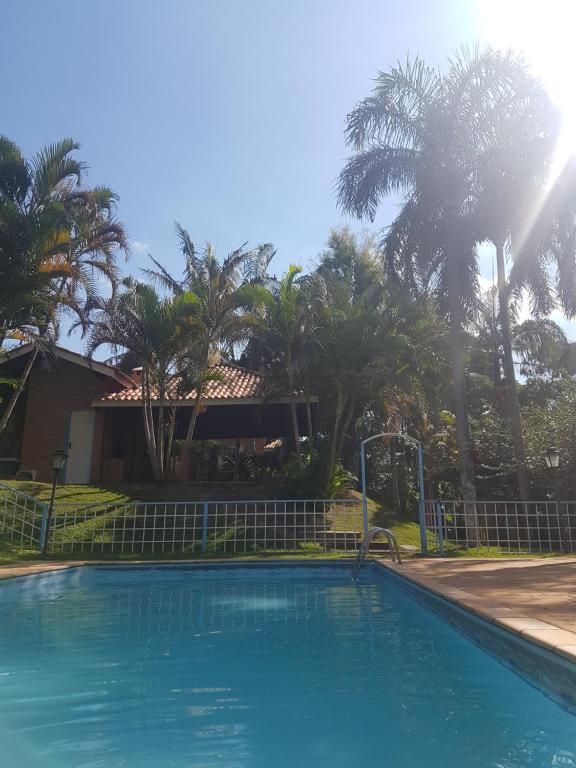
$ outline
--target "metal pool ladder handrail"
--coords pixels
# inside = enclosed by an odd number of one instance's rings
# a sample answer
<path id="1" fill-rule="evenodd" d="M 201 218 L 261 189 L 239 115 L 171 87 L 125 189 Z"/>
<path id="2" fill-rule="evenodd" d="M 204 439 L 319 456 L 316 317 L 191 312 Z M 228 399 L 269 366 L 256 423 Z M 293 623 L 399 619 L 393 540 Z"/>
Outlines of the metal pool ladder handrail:
<path id="1" fill-rule="evenodd" d="M 369 530 L 357 554 L 352 571 L 351 576 L 352 580 L 356 581 L 361 568 L 368 553 L 370 544 L 376 535 L 383 534 L 386 536 L 390 550 L 392 561 L 401 564 L 402 561 L 399 548 L 395 536 L 389 529 L 378 527 L 374 527 Z"/>

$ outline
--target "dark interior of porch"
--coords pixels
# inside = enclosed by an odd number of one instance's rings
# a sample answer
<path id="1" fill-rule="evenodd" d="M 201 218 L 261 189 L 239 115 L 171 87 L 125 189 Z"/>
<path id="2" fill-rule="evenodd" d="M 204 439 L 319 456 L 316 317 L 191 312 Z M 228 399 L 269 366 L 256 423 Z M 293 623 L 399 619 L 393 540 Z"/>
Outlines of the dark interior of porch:
<path id="1" fill-rule="evenodd" d="M 286 403 L 240 404 L 209 406 L 199 415 L 196 425 L 193 444 L 188 464 L 188 483 L 202 482 L 251 481 L 265 478 L 282 465 L 292 450 L 293 442 L 289 407 Z M 145 483 L 153 480 L 144 433 L 142 409 L 138 406 L 100 408 L 102 422 L 102 441 L 95 449 L 100 451 L 100 461 L 96 458 L 95 466 L 100 465 L 100 476 L 95 481 L 109 484 L 120 483 Z M 176 451 L 184 440 L 191 413 L 191 407 L 179 407 L 177 416 L 175 436 Z M 305 403 L 297 406 L 300 435 L 306 435 L 308 422 Z M 312 418 L 316 416 L 313 404 Z"/>

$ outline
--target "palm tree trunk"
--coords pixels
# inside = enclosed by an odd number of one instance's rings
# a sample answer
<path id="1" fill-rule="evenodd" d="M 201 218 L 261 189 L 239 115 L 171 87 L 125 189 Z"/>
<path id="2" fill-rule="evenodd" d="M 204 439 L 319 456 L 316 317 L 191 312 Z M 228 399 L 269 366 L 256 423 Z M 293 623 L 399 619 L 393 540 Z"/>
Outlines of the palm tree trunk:
<path id="1" fill-rule="evenodd" d="M 166 471 L 164 447 L 165 447 L 165 434 L 164 411 L 164 405 L 162 404 L 163 394 L 161 391 L 159 394 L 160 402 L 158 410 L 157 425 L 157 451 L 158 461 L 162 477 L 162 481 L 165 481 L 166 477 Z"/>
<path id="2" fill-rule="evenodd" d="M 303 464 L 300 441 L 300 437 L 295 399 L 293 373 L 293 362 L 291 349 L 288 348 L 286 358 L 286 372 L 288 381 L 288 385 L 292 431 L 293 435 L 294 448 L 299 468 L 303 469 Z"/>
<path id="3" fill-rule="evenodd" d="M 344 444 L 354 413 L 354 408 L 355 404 L 353 399 L 347 407 L 346 414 L 342 423 L 338 439 L 336 457 L 336 462 L 342 459 L 344 451 Z"/>
<path id="4" fill-rule="evenodd" d="M 33 365 L 38 355 L 38 348 L 34 347 L 27 362 L 22 375 L 0 420 L 0 435 L 4 431 L 13 412 L 26 383 Z"/>
<path id="5" fill-rule="evenodd" d="M 400 510 L 400 495 L 399 491 L 398 468 L 396 438 L 393 437 L 390 442 L 391 479 L 392 489 L 392 506 L 394 514 L 399 514 Z"/>
<path id="6" fill-rule="evenodd" d="M 520 499 L 527 502 L 530 498 L 530 480 L 527 465 L 526 450 L 524 440 L 513 358 L 508 301 L 509 293 L 505 272 L 504 243 L 501 241 L 496 243 L 496 249 L 498 280 L 499 311 L 503 350 L 503 367 L 506 380 L 506 388 L 511 428 L 517 466 L 517 474 Z"/>
<path id="7" fill-rule="evenodd" d="M 296 403 L 293 395 L 291 391 L 290 398 L 290 409 L 291 421 L 293 436 L 294 447 L 297 459 L 298 465 L 301 469 L 303 467 L 303 463 L 301 450 L 299 429 Z"/>
<path id="8" fill-rule="evenodd" d="M 203 385 L 199 384 L 197 388 L 197 392 L 185 439 L 181 450 L 178 476 L 179 482 L 185 482 L 189 464 L 189 456 L 194 435 L 195 427 L 200 410 L 203 391 Z"/>
<path id="9" fill-rule="evenodd" d="M 338 452 L 338 448 L 340 433 L 340 428 L 344 407 L 344 403 L 341 389 L 338 385 L 337 391 L 334 418 L 334 424 L 330 441 L 328 463 L 326 469 L 326 486 L 330 483 L 336 464 Z"/>
<path id="10" fill-rule="evenodd" d="M 471 456 L 471 438 L 469 429 L 467 399 L 466 391 L 463 342 L 462 334 L 457 320 L 453 321 L 451 317 L 450 322 L 450 338 L 452 350 L 452 368 L 453 388 L 456 422 L 456 437 L 459 456 L 459 467 L 462 495 L 464 501 L 476 502 L 476 493 L 473 464 Z"/>
<path id="11" fill-rule="evenodd" d="M 308 439 L 308 453 L 311 454 L 314 450 L 314 434 L 312 418 L 310 398 L 307 394 L 306 399 L 306 408 Z"/>
<path id="12" fill-rule="evenodd" d="M 166 447 L 166 459 L 165 463 L 167 468 L 167 476 L 169 480 L 173 479 L 175 474 L 174 469 L 174 465 L 172 461 L 172 452 L 176 418 L 177 412 L 177 408 L 172 405 L 169 422 L 168 429 Z"/>
<path id="13" fill-rule="evenodd" d="M 458 450 L 459 470 L 462 498 L 464 505 L 464 519 L 469 543 L 478 542 L 478 519 L 476 507 L 476 491 L 471 446 L 471 439 L 468 416 L 464 356 L 464 341 L 462 331 L 463 317 L 458 276 L 458 251 L 449 243 L 447 255 L 448 301 L 450 314 L 449 323 L 449 333 L 451 349 L 452 379 L 456 425 L 456 441 Z"/>
<path id="14" fill-rule="evenodd" d="M 161 474 L 157 459 L 156 441 L 154 431 L 154 427 L 149 380 L 149 375 L 147 370 L 144 366 L 142 374 L 142 389 L 143 417 L 145 437 L 151 466 L 153 475 L 156 482 L 161 482 Z"/>

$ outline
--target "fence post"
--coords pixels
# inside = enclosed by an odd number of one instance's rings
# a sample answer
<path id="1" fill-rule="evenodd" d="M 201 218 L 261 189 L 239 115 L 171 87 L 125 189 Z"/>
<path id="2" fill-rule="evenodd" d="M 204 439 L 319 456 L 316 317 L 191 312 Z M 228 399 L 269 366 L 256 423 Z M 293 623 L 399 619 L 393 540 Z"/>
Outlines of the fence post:
<path id="1" fill-rule="evenodd" d="M 436 520 L 437 538 L 439 554 L 444 556 L 444 546 L 443 523 L 442 504 L 438 501 L 435 506 L 436 506 Z"/>
<path id="2" fill-rule="evenodd" d="M 428 547 L 426 524 L 425 501 L 424 469 L 423 464 L 423 451 L 421 443 L 417 443 L 418 466 L 419 486 L 419 499 L 418 504 L 420 531 L 421 553 L 423 555 L 429 555 Z"/>
<path id="3" fill-rule="evenodd" d="M 42 509 L 42 514 L 38 550 L 38 551 L 43 553 L 48 533 L 49 507 L 45 504 L 38 502 Z"/>
<path id="4" fill-rule="evenodd" d="M 205 501 L 203 504 L 203 522 L 202 535 L 201 550 L 204 555 L 207 550 L 208 524 L 208 508 L 209 502 Z"/>

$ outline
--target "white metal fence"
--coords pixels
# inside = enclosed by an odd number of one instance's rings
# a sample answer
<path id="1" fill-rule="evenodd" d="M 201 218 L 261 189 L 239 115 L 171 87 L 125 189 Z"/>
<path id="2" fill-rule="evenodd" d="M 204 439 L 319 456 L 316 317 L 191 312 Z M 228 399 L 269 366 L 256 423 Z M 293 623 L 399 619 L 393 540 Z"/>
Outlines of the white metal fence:
<path id="1" fill-rule="evenodd" d="M 468 551 L 480 554 L 576 553 L 576 501 L 564 501 L 523 502 L 515 501 L 479 501 L 475 503 L 451 500 L 427 500 L 425 504 L 426 536 L 429 552 L 437 554 L 455 554 Z"/>
<path id="2" fill-rule="evenodd" d="M 145 555 L 246 554 L 262 552 L 319 552 L 323 553 L 356 552 L 363 539 L 362 503 L 354 499 L 312 500 L 153 502 L 138 502 L 86 505 L 57 502 L 50 524 L 48 552 L 56 553 Z M 428 552 L 432 554 L 483 554 L 576 553 L 576 501 L 553 502 L 481 501 L 470 503 L 457 500 L 427 500 L 424 505 L 425 535 Z M 25 547 L 41 549 L 46 531 L 48 505 L 6 484 L 0 483 L 0 533 L 3 538 Z M 380 542 L 374 548 L 386 548 Z"/>
<path id="3" fill-rule="evenodd" d="M 51 521 L 49 536 L 49 552 L 149 554 L 202 553 L 217 554 L 296 551 L 341 552 L 355 552 L 363 539 L 362 506 L 357 500 L 256 500 L 252 501 L 184 502 L 135 502 L 120 506 L 102 506 L 91 508 L 70 504 L 58 504 Z"/>
<path id="4" fill-rule="evenodd" d="M 39 546 L 42 533 L 42 521 L 46 518 L 48 506 L 6 484 L 0 483 L 0 533 L 6 539 L 25 547 L 35 548 Z"/>

